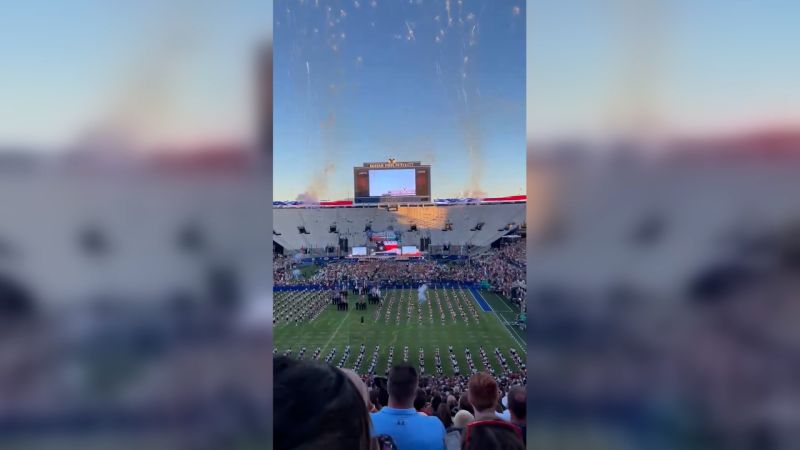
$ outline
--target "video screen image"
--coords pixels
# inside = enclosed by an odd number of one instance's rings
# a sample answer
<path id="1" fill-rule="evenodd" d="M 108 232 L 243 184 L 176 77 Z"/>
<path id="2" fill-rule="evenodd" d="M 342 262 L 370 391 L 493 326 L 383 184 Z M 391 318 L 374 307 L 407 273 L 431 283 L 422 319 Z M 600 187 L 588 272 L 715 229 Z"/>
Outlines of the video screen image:
<path id="1" fill-rule="evenodd" d="M 370 189 L 369 195 L 375 197 L 398 196 L 407 196 L 416 195 L 416 181 L 414 169 L 391 169 L 389 170 L 372 170 L 369 175 Z"/>

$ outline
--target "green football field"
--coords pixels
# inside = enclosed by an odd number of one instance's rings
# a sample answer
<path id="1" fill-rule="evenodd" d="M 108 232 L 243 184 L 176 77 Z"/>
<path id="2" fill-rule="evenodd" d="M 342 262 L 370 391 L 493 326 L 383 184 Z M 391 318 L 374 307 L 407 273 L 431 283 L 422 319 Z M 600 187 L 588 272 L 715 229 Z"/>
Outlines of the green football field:
<path id="1" fill-rule="evenodd" d="M 274 347 L 278 355 L 290 352 L 296 358 L 305 346 L 304 359 L 313 358 L 315 351 L 319 349 L 318 359 L 322 361 L 335 349 L 337 353 L 330 359 L 331 364 L 355 369 L 360 345 L 365 345 L 364 357 L 357 372 L 367 373 L 376 345 L 380 345 L 375 373 L 382 376 L 388 368 L 389 348 L 394 345 L 393 363 L 404 360 L 404 347 L 408 346 L 408 361 L 418 366 L 419 348 L 424 348 L 425 374 L 435 374 L 434 351 L 438 347 L 445 376 L 454 372 L 447 350 L 451 344 L 462 375 L 470 374 L 464 350 L 469 347 L 476 370 L 486 370 L 479 352 L 479 346 L 483 346 L 489 363 L 499 375 L 503 371 L 493 349 L 498 348 L 506 360 L 511 371 L 520 369 L 510 350 L 514 349 L 523 363 L 527 357 L 523 332 L 507 324 L 515 319 L 518 310 L 503 299 L 489 292 L 481 291 L 481 295 L 491 307 L 491 312 L 483 311 L 471 292 L 465 289 L 428 289 L 428 301 L 419 303 L 417 289 L 390 289 L 383 292 L 382 305 L 368 305 L 365 311 L 355 310 L 356 295 L 349 296 L 349 311 L 338 311 L 336 306 L 328 304 L 326 291 L 276 292 L 274 310 L 276 321 L 274 328 Z M 346 345 L 351 346 L 349 358 L 342 362 Z M 303 316 L 303 322 L 295 325 L 294 317 Z M 308 319 L 318 313 L 312 321 Z"/>

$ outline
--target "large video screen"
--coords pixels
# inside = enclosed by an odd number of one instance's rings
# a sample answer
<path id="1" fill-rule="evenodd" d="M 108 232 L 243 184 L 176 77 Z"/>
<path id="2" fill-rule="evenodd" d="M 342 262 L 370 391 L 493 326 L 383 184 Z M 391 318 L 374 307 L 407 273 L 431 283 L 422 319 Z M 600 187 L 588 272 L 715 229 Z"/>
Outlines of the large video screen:
<path id="1" fill-rule="evenodd" d="M 416 256 L 421 254 L 417 246 L 402 246 L 402 254 L 405 255 L 409 255 Z"/>
<path id="2" fill-rule="evenodd" d="M 380 170 L 369 170 L 369 195 L 373 197 L 412 196 L 416 195 L 416 173 L 415 169 L 384 169 Z"/>

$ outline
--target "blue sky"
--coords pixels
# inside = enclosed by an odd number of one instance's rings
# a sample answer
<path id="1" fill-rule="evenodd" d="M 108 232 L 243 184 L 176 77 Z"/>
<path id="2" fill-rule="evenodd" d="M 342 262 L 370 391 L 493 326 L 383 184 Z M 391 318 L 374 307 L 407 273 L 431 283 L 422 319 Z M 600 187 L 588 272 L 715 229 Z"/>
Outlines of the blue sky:
<path id="1" fill-rule="evenodd" d="M 800 60 L 797 56 L 800 39 L 800 2 L 788 0 L 743 1 L 681 0 L 659 1 L 591 0 L 540 1 L 528 11 L 527 122 L 529 135 L 541 141 L 569 136 L 592 138 L 603 137 L 631 126 L 630 105 L 642 104 L 661 132 L 693 134 L 717 133 L 763 126 L 800 125 L 800 90 L 796 87 L 800 76 Z M 630 81 L 637 77 L 644 94 L 638 96 Z"/>
<path id="2" fill-rule="evenodd" d="M 46 1 L 27 0 L 19 2 L 4 2 L 0 18 L 0 144 L 26 145 L 45 152 L 58 151 L 84 134 L 111 121 L 127 121 L 138 139 L 149 142 L 167 141 L 176 142 L 216 138 L 248 139 L 253 133 L 253 53 L 257 44 L 269 36 L 272 26 L 272 4 L 261 0 L 239 0 L 231 2 L 178 0 L 166 2 L 153 0 L 113 2 L 97 0 Z M 152 87 L 150 100 L 141 92 Z"/>
<path id="3" fill-rule="evenodd" d="M 390 170 L 372 170 L 369 174 L 370 196 L 383 196 L 390 192 L 415 192 L 416 174 L 415 169 L 394 169 Z"/>
<path id="4" fill-rule="evenodd" d="M 304 193 L 318 199 L 335 199 L 353 196 L 353 166 L 369 161 L 418 160 L 431 164 L 433 197 L 457 196 L 467 192 L 483 192 L 493 195 L 524 193 L 525 182 L 525 6 L 523 1 L 463 0 L 374 0 L 321 1 L 277 0 L 274 12 L 275 60 L 275 110 L 274 193 L 275 199 L 293 199 Z"/>
<path id="5" fill-rule="evenodd" d="M 321 34 L 328 26 L 321 16 L 302 12 L 299 0 L 282 0 L 276 4 L 276 29 L 281 27 L 276 72 L 276 192 L 289 199 L 307 190 L 314 180 L 323 180 L 330 198 L 351 194 L 353 164 L 378 158 L 419 159 L 432 164 L 434 196 L 446 196 L 467 190 L 475 176 L 481 189 L 493 194 L 515 193 L 524 183 L 522 152 L 517 152 L 524 116 L 531 135 L 543 139 L 573 135 L 593 137 L 608 134 L 626 122 L 633 54 L 651 48 L 647 64 L 658 75 L 645 79 L 650 92 L 646 100 L 660 125 L 668 131 L 701 132 L 738 129 L 762 124 L 800 124 L 800 60 L 795 56 L 800 38 L 800 3 L 790 0 L 738 1 L 704 0 L 639 1 L 633 0 L 573 0 L 532 2 L 514 15 L 515 1 L 464 2 L 459 17 L 457 0 L 450 0 L 454 26 L 446 26 L 445 0 L 380 1 L 374 9 L 370 0 L 330 2 L 348 15 L 335 26 L 340 38 L 312 36 L 315 22 Z M 273 30 L 272 2 L 260 0 L 213 1 L 203 0 L 112 2 L 98 0 L 48 1 L 4 2 L 0 21 L 0 145 L 23 144 L 45 152 L 56 151 L 119 115 L 137 120 L 153 116 L 136 130 L 150 140 L 193 140 L 218 136 L 248 139 L 253 130 L 252 60 L 254 47 Z M 135 87 L 146 72 L 158 74 L 162 61 L 169 61 L 158 104 L 125 106 L 139 98 Z M 527 38 L 527 113 L 521 99 L 524 93 L 520 35 Z M 469 47 L 471 27 L 459 24 L 471 11 L 478 18 L 477 43 Z M 465 157 L 467 139 L 481 143 L 475 159 Z M 630 7 L 648 3 L 659 5 L 653 14 Z M 466 83 L 460 81 L 464 55 L 469 56 Z M 184 46 L 166 51 L 175 38 L 180 35 Z M 413 26 L 414 40 L 409 42 L 406 21 Z M 438 44 L 434 35 L 443 28 L 446 32 Z M 636 25 L 639 13 L 650 18 Z M 463 86 L 469 107 L 463 107 Z"/>

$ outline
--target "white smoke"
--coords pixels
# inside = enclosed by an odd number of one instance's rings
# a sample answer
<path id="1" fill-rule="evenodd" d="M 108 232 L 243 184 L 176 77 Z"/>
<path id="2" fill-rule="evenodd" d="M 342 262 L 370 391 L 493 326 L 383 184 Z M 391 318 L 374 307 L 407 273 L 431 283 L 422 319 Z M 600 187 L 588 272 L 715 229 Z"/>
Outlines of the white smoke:
<path id="1" fill-rule="evenodd" d="M 425 283 L 418 288 L 418 299 L 419 303 L 423 303 L 427 300 L 427 296 L 426 292 L 428 288 L 428 287 Z"/>

